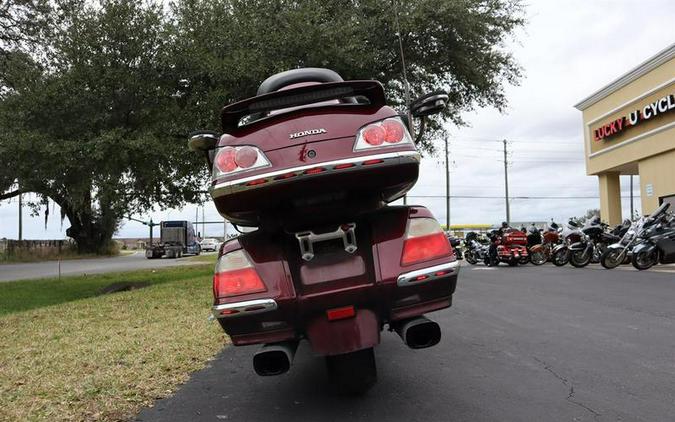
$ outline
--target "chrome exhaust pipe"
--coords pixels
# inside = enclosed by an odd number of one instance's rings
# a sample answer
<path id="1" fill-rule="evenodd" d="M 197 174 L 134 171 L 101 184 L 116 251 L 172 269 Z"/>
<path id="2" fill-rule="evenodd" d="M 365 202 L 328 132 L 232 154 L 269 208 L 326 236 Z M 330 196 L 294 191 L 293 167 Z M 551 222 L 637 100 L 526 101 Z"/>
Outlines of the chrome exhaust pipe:
<path id="1" fill-rule="evenodd" d="M 441 331 L 439 325 L 435 322 L 430 320 L 423 316 L 399 322 L 393 325 L 394 329 L 408 347 L 415 349 L 431 347 L 439 343 L 441 336 Z"/>
<path id="2" fill-rule="evenodd" d="M 283 374 L 289 370 L 292 363 L 298 346 L 298 342 L 283 342 L 264 345 L 253 357 L 253 366 L 256 373 L 261 376 L 271 376 Z"/>

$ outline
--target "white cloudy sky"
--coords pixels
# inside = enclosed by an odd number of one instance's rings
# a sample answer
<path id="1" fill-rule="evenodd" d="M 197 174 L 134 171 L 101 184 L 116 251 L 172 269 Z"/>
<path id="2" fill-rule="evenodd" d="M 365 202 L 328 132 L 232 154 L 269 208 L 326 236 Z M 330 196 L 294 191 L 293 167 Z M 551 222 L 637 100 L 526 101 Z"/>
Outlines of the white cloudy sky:
<path id="1" fill-rule="evenodd" d="M 503 197 L 504 189 L 501 139 L 509 139 L 510 162 L 509 174 L 511 197 L 573 196 L 587 198 L 572 200 L 548 199 L 512 199 L 511 204 L 511 221 L 543 221 L 552 218 L 559 221 L 599 206 L 596 178 L 585 175 L 581 113 L 573 108 L 574 104 L 675 41 L 675 4 L 672 0 L 628 1 L 554 1 L 532 0 L 527 8 L 528 22 L 510 48 L 526 72 L 521 84 L 507 89 L 510 106 L 505 115 L 488 108 L 465 115 L 472 127 L 451 129 L 451 196 Z M 445 193 L 443 157 L 428 157 L 423 160 L 420 179 L 410 194 L 409 202 L 429 206 L 441 222 L 445 221 L 445 201 L 442 197 Z M 505 219 L 504 199 L 482 199 L 452 198 L 451 203 L 451 224 L 496 223 Z M 24 213 L 24 238 L 63 238 L 68 221 L 61 226 L 57 209 L 52 211 L 46 230 L 43 217 L 30 217 Z M 0 202 L 0 237 L 16 238 L 18 221 L 17 199 Z M 189 205 L 181 209 L 158 211 L 150 214 L 155 221 L 167 219 L 195 219 L 196 205 Z M 146 236 L 147 228 L 138 223 L 126 222 L 119 231 L 119 237 Z M 207 221 L 220 220 L 219 214 L 211 204 L 206 204 L 204 212 Z M 206 226 L 206 234 L 222 234 L 222 226 Z M 628 177 L 622 177 L 623 195 L 628 196 Z M 624 216 L 629 214 L 629 201 L 624 200 Z M 636 205 L 639 210 L 639 191 L 636 178 Z"/>

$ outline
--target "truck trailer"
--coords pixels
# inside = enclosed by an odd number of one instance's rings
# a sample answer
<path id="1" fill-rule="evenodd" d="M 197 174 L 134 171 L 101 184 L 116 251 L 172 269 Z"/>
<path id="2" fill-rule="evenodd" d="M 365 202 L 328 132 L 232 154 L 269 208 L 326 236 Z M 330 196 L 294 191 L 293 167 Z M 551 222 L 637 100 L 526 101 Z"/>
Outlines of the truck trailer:
<path id="1" fill-rule="evenodd" d="M 196 238 L 194 228 L 191 222 L 187 221 L 164 221 L 160 223 L 160 240 L 158 244 L 150 245 L 146 250 L 146 258 L 151 259 L 166 257 L 167 258 L 179 258 L 186 254 L 199 255 L 201 248 Z"/>

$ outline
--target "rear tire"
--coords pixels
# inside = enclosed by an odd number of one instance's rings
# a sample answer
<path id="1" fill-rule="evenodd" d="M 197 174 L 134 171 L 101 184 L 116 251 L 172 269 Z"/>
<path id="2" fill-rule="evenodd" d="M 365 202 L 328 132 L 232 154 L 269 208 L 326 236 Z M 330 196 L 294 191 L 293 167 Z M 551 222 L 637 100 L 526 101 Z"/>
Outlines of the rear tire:
<path id="1" fill-rule="evenodd" d="M 625 257 L 621 257 L 623 251 L 616 249 L 608 249 L 601 255 L 600 262 L 603 267 L 607 269 L 612 269 L 617 267 L 625 262 Z"/>
<path id="2" fill-rule="evenodd" d="M 632 264 L 636 269 L 641 270 L 646 270 L 654 266 L 657 262 L 657 253 L 650 253 L 643 251 L 640 252 L 633 254 L 632 259 Z"/>
<path id="3" fill-rule="evenodd" d="M 579 250 L 571 253 L 569 260 L 569 263 L 573 266 L 577 268 L 582 268 L 588 265 L 591 261 L 592 257 L 592 253 L 585 258 L 583 258 L 584 250 Z"/>
<path id="4" fill-rule="evenodd" d="M 373 348 L 370 348 L 350 353 L 326 357 L 326 362 L 329 378 L 339 394 L 348 395 L 358 395 L 363 394 L 373 386 L 377 379 L 377 373 L 374 352 Z"/>

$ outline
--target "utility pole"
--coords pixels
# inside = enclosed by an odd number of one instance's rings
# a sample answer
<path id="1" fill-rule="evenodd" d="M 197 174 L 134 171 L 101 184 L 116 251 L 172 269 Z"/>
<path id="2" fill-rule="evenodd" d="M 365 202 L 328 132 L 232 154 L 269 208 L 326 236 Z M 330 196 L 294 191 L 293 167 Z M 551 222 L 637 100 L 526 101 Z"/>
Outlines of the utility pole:
<path id="1" fill-rule="evenodd" d="M 450 229 L 450 195 L 449 172 L 449 159 L 448 142 L 448 138 L 446 134 L 445 139 L 445 162 L 446 184 L 446 227 L 449 232 Z"/>
<path id="2" fill-rule="evenodd" d="M 21 241 L 22 239 L 22 194 L 19 194 L 18 199 L 19 216 L 18 223 L 18 240 Z"/>
<path id="3" fill-rule="evenodd" d="M 632 221 L 634 217 L 634 202 L 633 183 L 633 176 L 631 173 L 630 178 L 630 220 Z"/>
<path id="4" fill-rule="evenodd" d="M 505 138 L 503 141 L 504 163 L 504 167 L 505 189 L 505 194 L 506 216 L 506 220 L 507 224 L 510 224 L 510 209 L 509 198 L 508 175 L 508 170 L 507 147 L 507 141 Z"/>
<path id="5" fill-rule="evenodd" d="M 204 210 L 204 206 L 202 206 L 202 237 L 203 239 L 206 238 L 205 227 L 205 221 Z"/>

